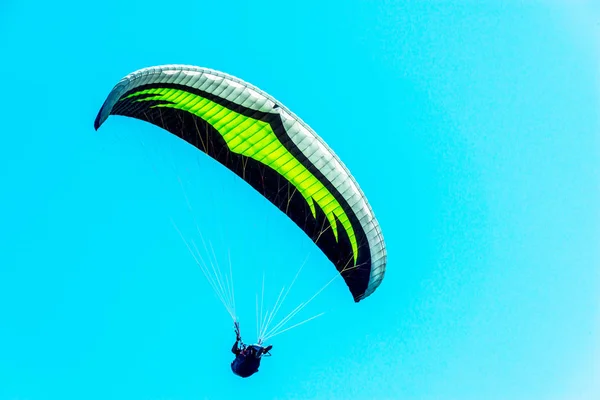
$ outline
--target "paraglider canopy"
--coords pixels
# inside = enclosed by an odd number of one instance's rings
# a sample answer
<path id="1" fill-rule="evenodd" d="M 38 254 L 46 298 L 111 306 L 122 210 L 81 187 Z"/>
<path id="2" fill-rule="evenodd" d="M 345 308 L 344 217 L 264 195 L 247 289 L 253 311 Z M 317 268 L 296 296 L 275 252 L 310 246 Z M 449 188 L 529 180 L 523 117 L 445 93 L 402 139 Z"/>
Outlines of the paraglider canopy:
<path id="1" fill-rule="evenodd" d="M 235 173 L 278 208 L 309 236 L 334 265 L 345 281 L 356 303 L 369 296 L 380 284 L 384 276 L 387 256 L 384 242 L 379 225 L 367 200 L 357 183 L 343 163 L 314 131 L 283 105 L 261 90 L 235 77 L 211 69 L 182 65 L 164 65 L 139 70 L 124 77 L 111 91 L 97 116 L 94 126 L 97 130 L 110 115 L 122 115 L 150 122 L 185 140 Z"/>

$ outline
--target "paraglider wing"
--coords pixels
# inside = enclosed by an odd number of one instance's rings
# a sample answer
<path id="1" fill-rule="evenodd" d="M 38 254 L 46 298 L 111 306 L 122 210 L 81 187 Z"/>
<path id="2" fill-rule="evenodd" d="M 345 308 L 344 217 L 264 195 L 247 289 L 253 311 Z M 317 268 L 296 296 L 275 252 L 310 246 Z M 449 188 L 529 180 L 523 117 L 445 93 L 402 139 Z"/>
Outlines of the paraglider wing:
<path id="1" fill-rule="evenodd" d="M 235 77 L 210 69 L 181 65 L 167 65 L 142 69 L 127 75 L 113 88 L 94 122 L 97 130 L 110 115 L 121 115 L 148 121 L 183 139 L 216 160 L 236 174 L 282 211 L 302 229 L 325 254 L 341 274 L 357 302 L 371 294 L 379 285 L 385 273 L 386 250 L 379 225 L 365 197 L 355 180 L 339 159 L 314 131 L 289 110 L 263 91 Z"/>

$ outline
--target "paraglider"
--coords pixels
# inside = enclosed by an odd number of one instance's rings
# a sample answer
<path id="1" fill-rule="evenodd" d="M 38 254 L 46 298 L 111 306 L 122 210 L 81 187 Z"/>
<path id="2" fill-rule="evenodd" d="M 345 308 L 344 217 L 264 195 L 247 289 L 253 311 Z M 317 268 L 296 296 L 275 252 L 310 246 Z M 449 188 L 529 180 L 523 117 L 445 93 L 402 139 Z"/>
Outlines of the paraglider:
<path id="1" fill-rule="evenodd" d="M 373 293 L 381 283 L 385 273 L 387 257 L 386 248 L 379 224 L 364 194 L 349 170 L 317 134 L 297 116 L 271 96 L 254 86 L 228 74 L 205 68 L 183 65 L 165 65 L 141 69 L 126 76 L 118 82 L 109 94 L 95 120 L 94 126 L 96 130 L 112 115 L 128 116 L 152 123 L 179 137 L 218 162 L 245 181 L 295 223 L 329 259 L 345 282 L 355 302 L 359 302 Z M 263 348 L 251 348 L 259 363 Z M 259 337 L 259 344 L 266 337 Z"/>
<path id="2" fill-rule="evenodd" d="M 247 346 L 243 344 L 239 328 L 239 323 L 234 323 L 236 335 L 236 340 L 231 351 L 237 357 L 232 361 L 231 366 L 233 373 L 243 378 L 246 378 L 258 372 L 261 360 L 264 355 L 269 353 L 273 346 L 271 345 L 264 347 L 260 344 L 258 344 Z"/>

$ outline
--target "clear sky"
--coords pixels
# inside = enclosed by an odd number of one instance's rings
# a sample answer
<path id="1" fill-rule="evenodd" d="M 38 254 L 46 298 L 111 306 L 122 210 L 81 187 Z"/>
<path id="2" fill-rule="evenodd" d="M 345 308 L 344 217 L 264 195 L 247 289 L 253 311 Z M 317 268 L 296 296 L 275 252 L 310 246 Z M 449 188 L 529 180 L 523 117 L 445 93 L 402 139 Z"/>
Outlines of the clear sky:
<path id="1" fill-rule="evenodd" d="M 238 399 L 594 400 L 600 398 L 600 95 L 599 53 L 600 3 L 592 1 L 318 1 L 278 2 L 234 0 L 61 2 L 3 0 L 0 6 L 2 96 L 0 103 L 0 400 L 97 399 L 157 400 Z M 284 216 L 217 165 L 154 126 L 131 119 L 111 117 L 98 133 L 92 123 L 108 92 L 121 77 L 142 67 L 174 63 L 192 64 L 222 70 L 254 84 L 280 100 L 316 130 L 348 166 L 366 194 L 380 222 L 389 252 L 388 273 L 378 291 L 357 305 L 339 279 L 300 313 L 297 322 L 324 311 L 326 315 L 272 339 L 273 357 L 264 360 L 258 375 L 244 381 L 229 371 L 232 323 L 172 226 L 171 217 L 187 237 L 194 235 L 194 217 L 222 260 L 231 255 L 237 305 L 245 340 L 255 340 L 255 299 L 265 275 L 265 303 L 272 305 L 283 284 L 288 284 L 306 256 L 310 255 L 281 316 L 311 295 L 333 275 L 333 267 Z M 189 196 L 192 211 L 188 211 L 183 193 Z"/>

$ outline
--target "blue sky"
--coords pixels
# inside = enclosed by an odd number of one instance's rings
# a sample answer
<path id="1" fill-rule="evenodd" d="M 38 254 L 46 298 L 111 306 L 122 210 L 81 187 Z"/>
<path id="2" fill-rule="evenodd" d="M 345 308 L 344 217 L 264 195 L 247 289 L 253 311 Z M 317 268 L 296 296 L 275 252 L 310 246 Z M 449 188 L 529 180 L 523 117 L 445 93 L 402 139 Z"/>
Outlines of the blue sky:
<path id="1" fill-rule="evenodd" d="M 599 52 L 600 4 L 590 1 L 378 1 L 306 1 L 290 3 L 222 1 L 35 2 L 7 0 L 0 7 L 3 83 L 0 163 L 0 399 L 317 399 L 588 400 L 600 398 L 600 305 Z M 238 379 L 229 370 L 232 324 L 170 222 L 172 217 L 186 236 L 194 234 L 194 217 L 221 257 L 231 252 L 238 308 L 245 337 L 254 337 L 255 297 L 265 273 L 268 304 L 310 256 L 286 306 L 288 311 L 330 279 L 333 269 L 289 221 L 230 175 L 158 129 L 139 121 L 113 117 L 96 133 L 92 121 L 110 89 L 124 75 L 144 66 L 182 62 L 221 70 L 255 84 L 287 105 L 322 136 L 351 170 L 365 192 L 381 224 L 390 254 L 386 278 L 376 294 L 355 305 L 341 280 L 335 282 L 304 310 L 299 320 L 324 311 L 326 315 L 273 339 L 273 355 L 250 380 Z M 177 179 L 181 180 L 194 210 L 189 211 Z"/>

